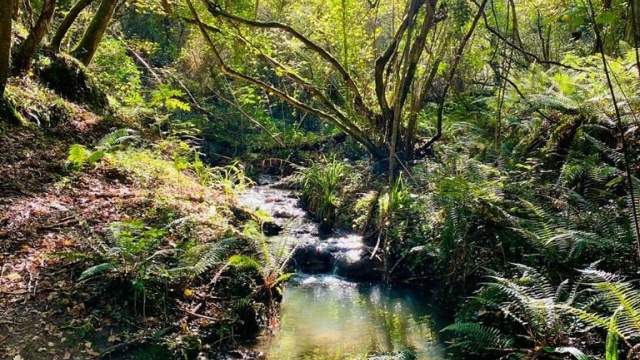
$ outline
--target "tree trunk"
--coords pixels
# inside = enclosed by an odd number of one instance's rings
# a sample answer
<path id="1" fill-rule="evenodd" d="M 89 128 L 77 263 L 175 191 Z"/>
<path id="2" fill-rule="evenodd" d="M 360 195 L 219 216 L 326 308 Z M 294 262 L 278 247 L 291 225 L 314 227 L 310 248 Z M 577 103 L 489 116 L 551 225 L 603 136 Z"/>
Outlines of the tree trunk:
<path id="1" fill-rule="evenodd" d="M 11 0 L 13 6 L 12 11 L 12 17 L 14 21 L 18 21 L 19 20 L 20 8 L 20 4 L 19 0 Z"/>
<path id="2" fill-rule="evenodd" d="M 45 0 L 43 4 L 41 12 L 37 21 L 26 39 L 19 45 L 14 61 L 14 71 L 18 74 L 24 74 L 31 68 L 31 61 L 41 42 L 46 33 L 55 10 L 56 4 L 56 0 Z"/>
<path id="3" fill-rule="evenodd" d="M 79 15 L 83 10 L 91 4 L 95 0 L 78 0 L 73 6 L 63 20 L 59 26 L 53 38 L 50 43 L 50 47 L 53 51 L 58 52 L 60 51 L 61 43 L 68 31 Z"/>
<path id="4" fill-rule="evenodd" d="M 89 65 L 107 28 L 110 21 L 113 16 L 118 0 L 102 0 L 100 7 L 94 16 L 89 26 L 85 32 L 82 39 L 76 48 L 73 50 L 72 55 L 82 62 L 85 66 Z"/>
<path id="5" fill-rule="evenodd" d="M 0 99 L 3 98 L 8 76 L 10 63 L 11 32 L 11 26 L 12 6 L 13 0 L 0 0 L 0 43 L 3 46 L 0 46 Z"/>

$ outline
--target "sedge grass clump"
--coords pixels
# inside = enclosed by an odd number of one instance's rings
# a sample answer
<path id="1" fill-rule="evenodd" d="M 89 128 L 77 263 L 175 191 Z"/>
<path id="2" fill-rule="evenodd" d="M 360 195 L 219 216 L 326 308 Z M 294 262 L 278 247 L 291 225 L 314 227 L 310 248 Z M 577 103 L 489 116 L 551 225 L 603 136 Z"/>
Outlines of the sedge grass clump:
<path id="1" fill-rule="evenodd" d="M 335 156 L 330 159 L 324 158 L 323 163 L 313 163 L 309 168 L 301 170 L 298 174 L 299 181 L 302 185 L 302 199 L 310 212 L 314 214 L 316 221 L 321 222 L 321 228 L 327 230 L 332 228 L 336 217 L 336 210 L 341 206 L 340 195 L 340 187 L 344 179 L 348 173 L 347 165 L 337 160 Z"/>

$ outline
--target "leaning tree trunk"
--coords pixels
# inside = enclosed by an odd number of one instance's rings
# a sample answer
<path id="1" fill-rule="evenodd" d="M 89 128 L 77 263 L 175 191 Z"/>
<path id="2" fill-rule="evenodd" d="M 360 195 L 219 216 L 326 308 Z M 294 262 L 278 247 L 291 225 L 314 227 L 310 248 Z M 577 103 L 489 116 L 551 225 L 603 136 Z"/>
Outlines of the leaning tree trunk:
<path id="1" fill-rule="evenodd" d="M 76 48 L 73 50 L 72 55 L 80 61 L 86 66 L 90 64 L 95 53 L 102 38 L 115 11 L 118 1 L 119 0 L 102 0 L 100 7 L 94 16 L 89 26 L 85 32 L 82 39 Z"/>
<path id="2" fill-rule="evenodd" d="M 68 31 L 79 15 L 83 10 L 91 4 L 95 0 L 78 0 L 73 6 L 67 14 L 59 26 L 53 38 L 50 43 L 50 47 L 53 51 L 58 52 L 60 51 L 61 43 Z"/>
<path id="3" fill-rule="evenodd" d="M 24 74 L 31 68 L 31 61 L 40 44 L 46 33 L 55 10 L 56 4 L 56 0 L 45 0 L 40 14 L 38 20 L 26 39 L 21 43 L 14 58 L 14 71 L 18 74 Z"/>
<path id="4" fill-rule="evenodd" d="M 12 11 L 12 6 L 13 0 L 0 0 L 0 44 L 3 44 L 0 47 L 0 99 L 3 98 L 8 76 L 10 64 L 11 33 Z"/>

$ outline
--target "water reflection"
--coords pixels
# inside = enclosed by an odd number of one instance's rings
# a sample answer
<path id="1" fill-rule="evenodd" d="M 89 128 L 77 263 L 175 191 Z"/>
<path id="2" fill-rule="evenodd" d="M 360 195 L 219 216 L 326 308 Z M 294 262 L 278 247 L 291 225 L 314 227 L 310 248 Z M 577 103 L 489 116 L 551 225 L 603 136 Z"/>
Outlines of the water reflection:
<path id="1" fill-rule="evenodd" d="M 258 349 L 267 353 L 267 359 L 274 360 L 366 359 L 370 355 L 401 351 L 405 349 L 415 349 L 419 359 L 429 360 L 441 359 L 441 350 L 435 341 L 430 312 L 415 294 L 407 290 L 391 289 L 377 285 L 350 282 L 331 275 L 303 275 L 288 285 L 282 304 L 281 329 L 275 336 L 263 339 Z"/>

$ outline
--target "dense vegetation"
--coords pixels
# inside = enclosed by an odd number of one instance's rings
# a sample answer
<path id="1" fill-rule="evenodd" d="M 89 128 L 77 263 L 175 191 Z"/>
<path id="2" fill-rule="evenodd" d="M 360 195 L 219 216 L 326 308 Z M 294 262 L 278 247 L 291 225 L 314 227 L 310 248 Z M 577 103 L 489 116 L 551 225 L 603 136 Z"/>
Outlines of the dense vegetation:
<path id="1" fill-rule="evenodd" d="M 238 348 L 263 330 L 278 328 L 278 306 L 296 244 L 269 241 L 281 228 L 270 214 L 241 206 L 237 198 L 264 173 L 284 178 L 280 185 L 298 189 L 301 202 L 326 234 L 337 228 L 364 235 L 375 280 L 427 287 L 447 323 L 439 332 L 451 359 L 640 359 L 640 131 L 640 0 L 305 0 L 131 0 L 0 0 L 0 243 L 1 273 L 0 355 L 9 358 L 220 358 L 256 355 Z M 40 326 L 35 338 L 20 336 Z"/>

